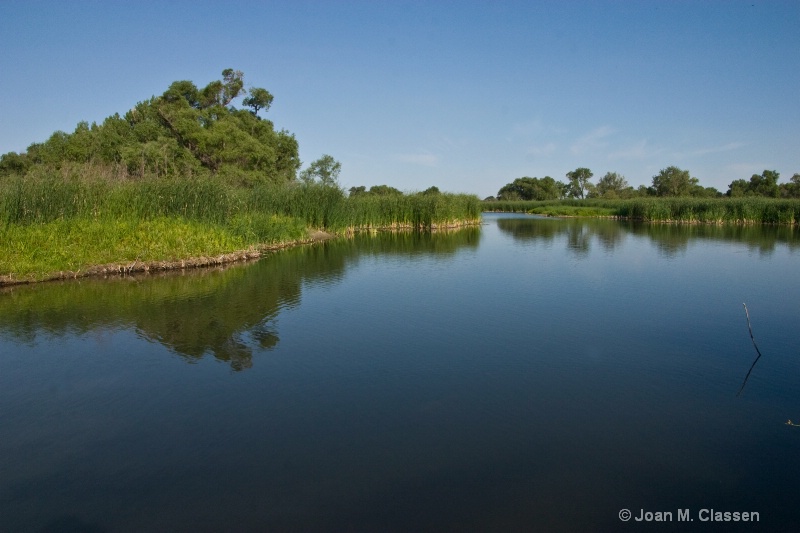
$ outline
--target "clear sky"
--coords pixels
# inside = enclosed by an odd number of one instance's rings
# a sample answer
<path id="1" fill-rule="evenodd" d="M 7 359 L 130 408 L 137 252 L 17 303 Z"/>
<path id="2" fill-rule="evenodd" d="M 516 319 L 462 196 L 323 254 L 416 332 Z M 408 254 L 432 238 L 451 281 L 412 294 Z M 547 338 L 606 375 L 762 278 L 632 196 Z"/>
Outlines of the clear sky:
<path id="1" fill-rule="evenodd" d="M 346 186 L 386 184 L 409 192 L 435 185 L 444 190 L 489 196 L 514 178 L 551 176 L 564 182 L 567 171 L 589 166 L 597 179 L 610 170 L 624 174 L 631 185 L 649 184 L 658 170 L 673 165 L 689 170 L 702 184 L 726 191 L 730 182 L 767 169 L 780 171 L 782 183 L 800 169 L 800 1 L 521 1 L 281 1 L 64 1 L 0 0 L 0 153 L 25 150 L 30 143 L 44 141 L 56 130 L 72 132 L 79 121 L 99 121 L 165 90 L 172 81 L 187 79 L 202 87 L 228 67 L 244 71 L 246 86 L 266 87 L 276 97 L 267 118 L 296 135 L 304 165 L 327 152 L 342 163 L 341 184 Z"/>

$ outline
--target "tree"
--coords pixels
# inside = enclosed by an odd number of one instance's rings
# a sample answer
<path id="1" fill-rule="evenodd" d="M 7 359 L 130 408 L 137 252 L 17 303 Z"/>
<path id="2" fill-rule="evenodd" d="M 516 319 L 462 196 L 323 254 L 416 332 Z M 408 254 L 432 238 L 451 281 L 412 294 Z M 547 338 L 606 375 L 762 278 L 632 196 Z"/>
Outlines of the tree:
<path id="1" fill-rule="evenodd" d="M 558 194 L 558 198 L 561 199 L 569 197 L 571 189 L 571 185 L 568 183 L 557 181 L 556 184 L 559 190 Z"/>
<path id="2" fill-rule="evenodd" d="M 172 83 L 162 97 L 169 102 L 175 102 L 182 98 L 192 107 L 196 108 L 200 108 L 199 95 L 199 91 L 193 82 L 186 80 L 180 80 Z"/>
<path id="3" fill-rule="evenodd" d="M 435 186 L 431 186 L 422 192 L 423 195 L 431 195 L 440 194 L 440 190 Z"/>
<path id="4" fill-rule="evenodd" d="M 771 197 L 778 197 L 780 193 L 779 187 L 777 184 L 779 177 L 779 173 L 775 171 L 764 170 L 761 175 L 752 175 L 750 179 L 749 190 L 755 195 Z"/>
<path id="5" fill-rule="evenodd" d="M 714 187 L 704 187 L 698 184 L 697 184 L 692 187 L 692 189 L 690 193 L 692 197 L 714 198 L 723 196 L 723 194 Z"/>
<path id="6" fill-rule="evenodd" d="M 782 197 L 793 198 L 800 198 L 800 173 L 795 173 L 790 179 L 789 183 L 783 184 L 780 185 L 780 191 Z"/>
<path id="7" fill-rule="evenodd" d="M 323 185 L 328 186 L 338 187 L 338 179 L 341 169 L 341 163 L 335 160 L 332 156 L 325 154 L 315 161 L 311 163 L 308 167 L 300 173 L 300 178 L 304 183 L 309 184 L 313 183 L 317 181 Z"/>
<path id="8" fill-rule="evenodd" d="M 156 177 L 210 174 L 240 185 L 249 185 L 265 181 L 284 183 L 295 181 L 300 164 L 297 139 L 285 130 L 275 131 L 272 121 L 259 119 L 255 114 L 272 102 L 272 96 L 264 89 L 254 89 L 253 99 L 248 102 L 256 111 L 237 109 L 229 103 L 244 91 L 242 71 L 225 69 L 221 80 L 213 81 L 201 90 L 189 80 L 174 81 L 161 96 L 138 103 L 122 117 L 118 114 L 108 117 L 100 124 L 80 122 L 73 133 L 56 132 L 46 142 L 31 144 L 25 154 L 3 156 L 0 160 L 0 174 L 16 173 L 42 166 L 59 169 L 66 163 L 85 163 L 111 166 L 114 172 L 126 173 L 130 177 Z"/>
<path id="9" fill-rule="evenodd" d="M 402 191 L 387 185 L 378 185 L 370 187 L 369 191 L 365 186 L 352 187 L 348 190 L 351 197 L 362 196 L 376 196 L 399 195 L 403 195 Z M 429 189 L 421 194 L 438 194 L 436 193 L 431 193 Z"/>
<path id="10" fill-rule="evenodd" d="M 758 196 L 777 197 L 781 196 L 781 186 L 778 185 L 779 173 L 775 171 L 764 170 L 761 175 L 753 174 L 749 181 L 742 179 L 735 180 L 729 185 L 729 189 L 726 194 L 731 197 L 750 196 Z"/>
<path id="11" fill-rule="evenodd" d="M 275 147 L 276 151 L 275 170 L 275 181 L 283 183 L 294 181 L 301 164 L 299 157 L 299 146 L 294 134 L 283 129 L 275 133 Z M 269 121 L 262 121 L 258 124 L 264 124 L 268 130 L 272 130 L 272 123 Z"/>
<path id="12" fill-rule="evenodd" d="M 202 108 L 209 108 L 215 106 L 228 106 L 238 95 L 246 93 L 244 86 L 243 73 L 229 68 L 222 71 L 223 80 L 218 80 L 211 82 L 199 92 L 199 103 Z"/>
<path id="13" fill-rule="evenodd" d="M 378 185 L 370 187 L 368 194 L 373 195 L 385 196 L 390 195 L 397 195 L 401 196 L 403 195 L 402 191 L 390 186 L 386 185 Z"/>
<path id="14" fill-rule="evenodd" d="M 0 156 L 0 176 L 15 174 L 22 175 L 29 169 L 31 164 L 26 154 L 19 154 L 12 151 Z"/>
<path id="15" fill-rule="evenodd" d="M 729 184 L 729 188 L 726 195 L 730 197 L 742 197 L 746 195 L 748 190 L 749 183 L 743 179 L 738 179 L 733 181 Z"/>
<path id="16" fill-rule="evenodd" d="M 615 172 L 607 172 L 598 182 L 596 186 L 596 192 L 598 196 L 605 198 L 619 198 L 623 196 L 623 191 L 629 187 L 625 177 Z"/>
<path id="17" fill-rule="evenodd" d="M 589 181 L 593 175 L 590 169 L 581 167 L 573 171 L 567 173 L 566 176 L 568 178 L 570 187 L 569 192 L 569 196 L 573 198 L 585 198 L 585 193 L 587 190 L 589 185 Z"/>
<path id="18" fill-rule="evenodd" d="M 258 115 L 259 110 L 263 109 L 264 111 L 268 111 L 273 101 L 273 95 L 263 88 L 252 88 L 250 91 L 250 96 L 243 99 L 242 104 L 247 107 L 251 107 L 253 115 Z"/>
<path id="19" fill-rule="evenodd" d="M 652 177 L 653 187 L 657 196 L 690 196 L 692 191 L 693 186 L 698 184 L 697 178 L 690 177 L 689 171 L 673 166 L 663 169 L 656 175 Z"/>
<path id="20" fill-rule="evenodd" d="M 223 79 L 223 93 L 222 91 L 223 100 L 222 105 L 227 105 L 241 93 L 245 94 L 246 92 L 243 87 L 244 86 L 243 75 L 242 71 L 235 70 L 229 68 L 222 71 Z"/>
<path id="21" fill-rule="evenodd" d="M 498 199 L 507 200 L 535 200 L 539 201 L 546 200 L 558 199 L 563 196 L 562 189 L 564 184 L 556 181 L 552 178 L 547 176 L 541 179 L 534 177 L 524 177 L 515 179 L 512 183 L 507 184 L 500 189 L 497 195 Z"/>

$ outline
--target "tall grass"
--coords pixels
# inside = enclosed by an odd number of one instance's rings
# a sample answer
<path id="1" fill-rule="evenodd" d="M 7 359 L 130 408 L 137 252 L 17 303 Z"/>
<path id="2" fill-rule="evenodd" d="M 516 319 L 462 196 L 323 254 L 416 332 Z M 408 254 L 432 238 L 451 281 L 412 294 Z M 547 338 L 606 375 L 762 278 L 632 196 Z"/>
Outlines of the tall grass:
<path id="1" fill-rule="evenodd" d="M 725 224 L 729 223 L 748 224 L 783 224 L 794 225 L 800 223 L 800 199 L 777 199 L 761 197 L 723 198 L 665 198 L 647 197 L 643 198 L 606 200 L 598 199 L 533 202 L 516 201 L 512 202 L 498 201 L 482 202 L 483 209 L 493 211 L 539 213 L 557 216 L 613 216 L 645 221 Z"/>
<path id="2" fill-rule="evenodd" d="M 231 189 L 207 179 L 190 180 L 153 180 L 114 182 L 104 181 L 66 180 L 54 179 L 14 179 L 3 182 L 0 192 L 0 221 L 10 224 L 42 223 L 73 218 L 112 219 L 123 218 L 148 219 L 166 216 L 178 216 L 188 219 L 221 222 L 238 212 Z"/>
<path id="3" fill-rule="evenodd" d="M 758 197 L 734 198 L 703 199 L 697 198 L 644 198 L 620 201 L 617 211 L 618 216 L 647 221 L 660 221 L 698 223 L 781 224 L 797 224 L 800 219 L 800 199 L 777 199 Z"/>
<path id="4" fill-rule="evenodd" d="M 480 222 L 480 200 L 475 196 L 451 194 L 348 197 L 339 189 L 314 185 L 279 186 L 264 184 L 251 188 L 236 187 L 211 178 L 122 180 L 77 178 L 55 175 L 0 180 L 0 276 L 40 278 L 47 273 L 78 270 L 107 262 L 175 260 L 194 256 L 226 253 L 278 242 L 288 242 L 306 239 L 310 227 L 336 233 L 377 228 L 405 228 L 428 229 L 439 226 Z"/>
<path id="5" fill-rule="evenodd" d="M 251 189 L 230 186 L 210 178 L 186 180 L 158 179 L 134 181 L 82 180 L 76 179 L 47 178 L 43 179 L 9 179 L 0 184 L 0 221 L 9 224 L 43 223 L 74 218 L 111 219 L 127 218 L 147 220 L 159 217 L 175 217 L 223 224 L 237 216 L 249 213 L 270 214 L 302 219 L 308 226 L 336 232 L 354 228 L 401 227 L 428 228 L 460 222 L 476 222 L 480 220 L 481 206 L 477 196 L 458 194 L 424 194 L 347 197 L 336 188 L 313 185 L 280 186 L 264 184 Z"/>
<path id="6" fill-rule="evenodd" d="M 461 194 L 434 194 L 388 195 L 384 196 L 366 195 L 345 198 L 342 192 L 334 188 L 317 186 L 298 186 L 282 187 L 262 185 L 246 193 L 247 209 L 266 212 L 271 212 L 303 219 L 310 227 L 321 228 L 334 232 L 363 229 L 408 227 L 406 228 L 429 229 L 433 227 L 458 223 L 478 223 L 481 215 L 480 201 L 476 196 Z"/>

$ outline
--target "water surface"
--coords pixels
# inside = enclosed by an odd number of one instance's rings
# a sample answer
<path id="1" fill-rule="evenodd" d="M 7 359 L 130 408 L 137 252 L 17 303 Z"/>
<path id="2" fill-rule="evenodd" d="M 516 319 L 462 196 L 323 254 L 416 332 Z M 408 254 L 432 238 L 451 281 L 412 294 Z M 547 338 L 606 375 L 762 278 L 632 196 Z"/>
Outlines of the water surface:
<path id="1" fill-rule="evenodd" d="M 402 531 L 447 530 L 640 531 L 648 524 L 618 519 L 619 510 L 672 511 L 688 508 L 695 523 L 650 524 L 654 531 L 754 528 L 753 524 L 701 524 L 699 510 L 759 511 L 762 531 L 794 530 L 798 525 L 800 429 L 785 424 L 788 418 L 800 422 L 799 237 L 791 228 L 649 225 L 600 220 L 563 220 L 487 214 L 485 227 L 449 233 L 367 235 L 279 252 L 252 264 L 182 274 L 54 282 L 0 292 L 0 530 L 175 531 L 265 530 Z M 741 302 L 746 302 L 762 356 L 741 396 L 735 396 L 755 356 Z"/>

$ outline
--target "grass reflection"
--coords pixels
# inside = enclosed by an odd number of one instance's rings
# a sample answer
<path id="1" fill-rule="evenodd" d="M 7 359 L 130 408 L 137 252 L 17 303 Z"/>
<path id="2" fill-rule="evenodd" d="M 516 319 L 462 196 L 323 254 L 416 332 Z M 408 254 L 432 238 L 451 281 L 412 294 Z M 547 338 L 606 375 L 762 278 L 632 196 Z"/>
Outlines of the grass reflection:
<path id="1" fill-rule="evenodd" d="M 605 250 L 612 250 L 617 247 L 629 236 L 648 238 L 667 258 L 685 251 L 690 241 L 696 240 L 741 242 L 751 250 L 763 255 L 769 255 L 780 245 L 786 245 L 792 250 L 800 249 L 800 230 L 796 226 L 679 224 L 568 218 L 560 219 L 522 216 L 518 218 L 497 218 L 496 223 L 501 232 L 523 242 L 530 241 L 551 242 L 564 237 L 569 250 L 579 257 L 586 257 L 592 242 L 596 240 Z"/>
<path id="2" fill-rule="evenodd" d="M 39 336 L 83 335 L 98 329 L 132 329 L 146 339 L 160 343 L 188 361 L 195 361 L 209 354 L 238 371 L 252 366 L 254 352 L 273 349 L 280 341 L 276 320 L 282 309 L 300 305 L 303 283 L 320 281 L 333 284 L 342 277 L 348 266 L 364 254 L 447 257 L 461 248 L 478 246 L 480 229 L 472 227 L 446 232 L 390 232 L 368 234 L 280 251 L 253 263 L 198 270 L 102 279 L 86 279 L 8 287 L 0 290 L 0 334 L 21 342 L 34 343 Z"/>

